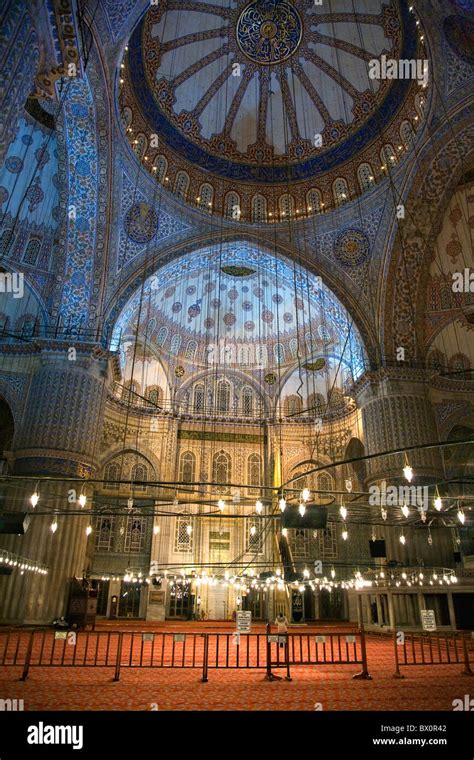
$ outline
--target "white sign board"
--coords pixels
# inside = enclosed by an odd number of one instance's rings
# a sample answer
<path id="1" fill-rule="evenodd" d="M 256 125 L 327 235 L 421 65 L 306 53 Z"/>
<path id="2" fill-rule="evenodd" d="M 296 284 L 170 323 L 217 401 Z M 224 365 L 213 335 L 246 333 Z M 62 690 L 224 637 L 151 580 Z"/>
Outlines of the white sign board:
<path id="1" fill-rule="evenodd" d="M 236 618 L 237 632 L 242 633 L 251 633 L 251 619 L 252 615 L 251 611 L 238 611 L 236 614 Z"/>
<path id="2" fill-rule="evenodd" d="M 326 636 L 322 635 L 317 635 L 316 637 L 315 635 L 315 640 L 316 644 L 325 644 L 326 642 Z"/>
<path id="3" fill-rule="evenodd" d="M 278 636 L 273 634 L 268 636 L 268 643 L 278 643 Z"/>
<path id="4" fill-rule="evenodd" d="M 436 623 L 435 614 L 434 610 L 421 610 L 421 614 L 422 626 L 424 630 L 429 631 L 437 631 Z"/>

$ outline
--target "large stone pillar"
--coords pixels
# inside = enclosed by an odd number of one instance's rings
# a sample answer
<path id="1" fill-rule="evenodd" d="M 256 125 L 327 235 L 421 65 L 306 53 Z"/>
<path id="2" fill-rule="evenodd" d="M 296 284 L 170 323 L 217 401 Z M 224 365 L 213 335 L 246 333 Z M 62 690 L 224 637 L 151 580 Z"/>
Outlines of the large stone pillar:
<path id="1" fill-rule="evenodd" d="M 77 499 L 87 479 L 94 471 L 97 454 L 96 445 L 100 436 L 106 393 L 106 356 L 95 356 L 93 350 L 77 348 L 76 360 L 68 360 L 70 355 L 65 347 L 43 345 L 36 370 L 32 377 L 22 419 L 14 437 L 15 473 L 28 479 L 16 481 L 16 496 L 9 509 L 32 512 L 30 526 L 24 536 L 3 536 L 0 545 L 8 550 L 45 564 L 50 569 L 47 576 L 20 573 L 16 569 L 11 576 L 0 579 L 0 619 L 4 622 L 47 623 L 60 614 L 64 614 L 69 580 L 74 576 L 82 576 L 86 566 L 87 537 L 86 530 L 89 520 L 90 497 L 83 511 L 70 491 L 75 488 Z M 34 510 L 29 499 L 38 479 L 40 499 Z M 55 514 L 59 528 L 53 534 L 50 528 Z"/>

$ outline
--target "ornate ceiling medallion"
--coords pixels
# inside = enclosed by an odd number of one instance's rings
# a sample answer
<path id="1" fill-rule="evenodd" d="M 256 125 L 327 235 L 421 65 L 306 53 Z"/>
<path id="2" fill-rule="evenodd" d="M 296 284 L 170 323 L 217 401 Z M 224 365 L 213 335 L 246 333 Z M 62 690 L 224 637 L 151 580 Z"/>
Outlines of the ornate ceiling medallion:
<path id="1" fill-rule="evenodd" d="M 303 28 L 301 19 L 297 11 L 290 3 L 283 0 L 256 0 L 245 7 L 239 17 L 236 30 L 236 36 L 240 48 L 246 57 L 257 64 L 266 65 L 280 64 L 292 56 L 298 48 L 302 38 Z"/>

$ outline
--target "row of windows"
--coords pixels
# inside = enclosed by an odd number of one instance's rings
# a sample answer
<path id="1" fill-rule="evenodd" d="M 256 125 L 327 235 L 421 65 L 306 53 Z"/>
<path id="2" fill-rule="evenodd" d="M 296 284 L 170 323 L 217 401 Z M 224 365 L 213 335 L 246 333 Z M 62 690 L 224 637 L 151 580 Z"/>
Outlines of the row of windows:
<path id="1" fill-rule="evenodd" d="M 111 514 L 104 514 L 96 517 L 95 544 L 96 551 L 102 552 L 113 551 L 115 547 L 115 543 L 118 537 L 117 530 L 124 533 L 123 551 L 133 553 L 141 553 L 145 548 L 147 521 L 149 518 L 139 514 L 135 514 L 126 518 L 125 527 L 121 518 L 120 525 L 117 517 Z"/>
<path id="2" fill-rule="evenodd" d="M 217 382 L 214 405 L 214 395 L 212 389 L 207 387 L 202 383 L 198 383 L 193 387 L 192 396 L 192 407 L 195 412 L 200 413 L 204 413 L 214 410 L 220 413 L 226 413 L 232 411 L 239 412 L 246 416 L 250 416 L 261 412 L 261 407 L 260 402 L 252 388 L 248 387 L 244 387 L 241 391 L 237 399 L 232 400 L 231 387 L 230 383 L 224 379 Z"/>
<path id="3" fill-rule="evenodd" d="M 288 539 L 294 559 L 309 559 L 332 560 L 337 559 L 337 524 L 328 522 L 325 528 L 320 530 L 294 529 L 288 529 Z"/>
<path id="4" fill-rule="evenodd" d="M 37 318 L 32 315 L 24 315 L 20 318 L 12 325 L 9 317 L 3 313 L 0 313 L 0 335 L 3 334 L 12 332 L 16 335 L 20 335 L 23 337 L 31 337 L 38 332 L 38 328 L 39 326 Z"/>
<path id="5" fill-rule="evenodd" d="M 42 240 L 35 238 L 30 238 L 24 252 L 22 259 L 24 263 L 32 266 L 36 265 L 42 244 Z M 11 253 L 13 244 L 14 236 L 14 231 L 10 228 L 3 231 L 0 237 L 0 258 L 6 257 Z"/>
<path id="6" fill-rule="evenodd" d="M 174 553 L 185 553 L 193 551 L 194 535 L 194 530 L 193 519 L 191 515 L 180 515 L 176 518 L 174 536 Z M 245 548 L 244 550 L 246 554 L 261 554 L 264 550 L 264 534 L 262 521 L 254 517 L 250 517 L 245 520 Z M 230 530 L 220 532 L 214 531 L 210 531 L 209 536 L 209 545 L 210 555 L 225 552 L 230 550 Z"/>
<path id="7" fill-rule="evenodd" d="M 267 199 L 258 193 L 253 196 L 251 206 L 251 221 L 255 223 L 267 222 L 273 212 L 268 212 Z M 224 202 L 224 217 L 231 220 L 241 220 L 241 196 L 233 190 L 226 194 Z M 357 175 L 360 190 L 363 192 L 370 189 L 375 182 L 374 170 L 370 163 L 364 162 L 358 166 Z M 200 185 L 196 203 L 201 210 L 212 211 L 214 202 L 214 187 L 206 182 Z M 334 180 L 332 190 L 334 204 L 339 207 L 351 198 L 346 178 L 339 177 Z M 320 189 L 312 188 L 306 194 L 306 212 L 318 214 L 324 212 L 324 204 Z M 278 198 L 278 210 L 280 218 L 290 218 L 297 215 L 294 197 L 286 192 Z M 174 194 L 184 200 L 188 199 L 190 178 L 186 171 L 181 170 L 176 173 L 173 188 Z M 400 138 L 407 151 L 415 146 L 415 132 L 410 121 L 404 120 L 400 127 Z M 380 154 L 381 169 L 385 171 L 397 162 L 396 151 L 390 143 L 382 147 Z M 167 184 L 168 160 L 162 154 L 155 159 L 153 170 L 159 182 Z M 134 150 L 141 159 L 147 150 L 147 142 L 144 134 L 139 134 L 134 143 Z M 420 115 L 423 111 L 423 104 L 419 100 L 417 108 Z"/>
<path id="8" fill-rule="evenodd" d="M 132 466 L 130 478 L 132 482 L 132 488 L 135 493 L 146 493 L 147 489 L 146 483 L 149 479 L 148 467 L 144 464 L 140 463 Z M 108 490 L 119 490 L 119 482 L 122 478 L 120 465 L 116 462 L 112 462 L 107 464 L 104 470 L 104 488 Z"/>

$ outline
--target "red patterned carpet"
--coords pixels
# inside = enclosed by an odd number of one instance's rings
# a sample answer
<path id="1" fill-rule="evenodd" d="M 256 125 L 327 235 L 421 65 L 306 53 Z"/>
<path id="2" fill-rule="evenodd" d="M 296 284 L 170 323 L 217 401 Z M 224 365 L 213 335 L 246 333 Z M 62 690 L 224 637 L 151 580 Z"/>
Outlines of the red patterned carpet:
<path id="1" fill-rule="evenodd" d="M 122 667 L 119 682 L 113 682 L 114 668 L 90 667 L 31 667 L 27 681 L 20 682 L 21 667 L 0 667 L 0 698 L 23 699 L 25 710 L 279 710 L 310 711 L 321 708 L 325 711 L 344 710 L 452 710 L 452 701 L 472 692 L 474 680 L 462 674 L 462 665 L 415 666 L 404 669 L 405 679 L 393 679 L 394 668 L 393 645 L 391 640 L 376 636 L 367 636 L 368 667 L 373 681 L 353 681 L 351 677 L 361 669 L 358 664 L 291 667 L 292 681 L 265 681 L 265 670 L 209 670 L 209 682 L 201 683 L 201 669 L 135 668 Z M 233 624 L 140 623 L 120 624 L 122 630 L 233 632 Z M 118 630 L 117 623 L 100 623 L 97 630 Z M 254 626 L 252 631 L 264 633 L 264 626 Z M 307 626 L 294 631 L 312 632 Z M 318 625 L 317 633 L 325 629 Z M 348 631 L 343 625 L 338 630 Z"/>

